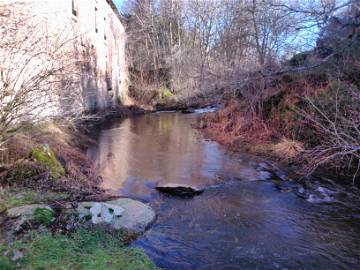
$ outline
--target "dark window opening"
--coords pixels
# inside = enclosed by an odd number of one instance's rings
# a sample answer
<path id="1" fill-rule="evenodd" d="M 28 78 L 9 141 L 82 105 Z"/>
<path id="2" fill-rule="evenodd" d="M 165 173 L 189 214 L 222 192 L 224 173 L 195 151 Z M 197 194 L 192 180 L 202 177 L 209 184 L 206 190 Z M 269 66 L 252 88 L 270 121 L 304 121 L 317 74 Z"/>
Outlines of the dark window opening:
<path id="1" fill-rule="evenodd" d="M 106 75 L 106 80 L 105 78 L 106 82 L 107 88 L 108 91 L 112 91 L 113 90 L 112 87 L 112 80 L 108 73 Z"/>
<path id="2" fill-rule="evenodd" d="M 72 13 L 74 16 L 78 16 L 78 9 L 77 5 L 76 0 L 72 0 Z"/>
<path id="3" fill-rule="evenodd" d="M 96 6 L 95 9 L 95 32 L 98 33 L 97 20 L 97 12 L 98 10 Z"/>

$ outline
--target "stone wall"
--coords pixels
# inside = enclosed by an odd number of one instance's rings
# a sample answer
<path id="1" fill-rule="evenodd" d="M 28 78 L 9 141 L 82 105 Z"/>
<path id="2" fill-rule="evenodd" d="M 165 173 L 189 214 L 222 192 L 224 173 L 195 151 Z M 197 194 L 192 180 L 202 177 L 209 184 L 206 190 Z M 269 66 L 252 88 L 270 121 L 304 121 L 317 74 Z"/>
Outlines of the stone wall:
<path id="1" fill-rule="evenodd" d="M 64 89 L 60 96 L 60 108 L 68 108 L 65 103 L 73 102 L 74 106 L 82 106 L 84 111 L 99 111 L 113 106 L 118 102 L 123 102 L 127 97 L 127 69 L 125 55 L 125 45 L 126 39 L 125 30 L 120 17 L 112 1 L 102 0 L 41 0 L 37 1 L 31 0 L 22 0 L 26 5 L 28 11 L 34 19 L 40 22 L 41 28 L 38 35 L 47 35 L 51 39 L 57 39 L 58 44 L 64 43 L 66 48 L 66 56 L 63 60 L 66 65 L 72 65 L 71 75 L 69 71 L 62 77 Z M 79 99 L 76 103 L 71 99 Z M 42 43 L 37 46 L 47 46 Z M 8 2 L 17 2 L 9 0 Z"/>

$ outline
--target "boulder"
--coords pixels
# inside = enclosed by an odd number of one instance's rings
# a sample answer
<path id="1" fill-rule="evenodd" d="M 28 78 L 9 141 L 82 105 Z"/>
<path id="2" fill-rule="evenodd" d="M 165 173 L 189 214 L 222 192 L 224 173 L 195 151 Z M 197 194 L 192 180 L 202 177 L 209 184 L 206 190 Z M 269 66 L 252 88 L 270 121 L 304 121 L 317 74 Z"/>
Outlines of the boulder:
<path id="1" fill-rule="evenodd" d="M 11 218 L 15 218 L 27 216 L 25 217 L 33 217 L 36 209 L 45 209 L 52 210 L 52 208 L 47 205 L 41 204 L 32 204 L 30 205 L 26 205 L 13 208 L 7 210 L 7 216 Z"/>
<path id="2" fill-rule="evenodd" d="M 42 204 L 32 204 L 30 205 L 26 205 L 9 209 L 8 209 L 6 213 L 9 218 L 16 218 L 17 220 L 14 225 L 14 232 L 18 232 L 22 230 L 24 224 L 34 220 L 37 216 L 36 215 L 36 210 L 41 209 L 45 209 L 49 211 L 53 212 L 53 210 L 50 206 Z"/>
<path id="3" fill-rule="evenodd" d="M 112 228 L 116 230 L 123 229 L 135 233 L 142 233 L 152 224 L 156 216 L 151 207 L 139 201 L 125 198 L 115 200 L 101 203 L 97 202 L 83 202 L 79 204 L 77 211 L 80 217 L 90 217 L 93 224 L 101 224 L 103 223 L 107 224 Z M 108 209 L 112 209 L 111 213 Z"/>
<path id="4" fill-rule="evenodd" d="M 90 213 L 92 217 L 92 222 L 95 224 L 103 223 L 103 222 L 107 223 L 111 223 L 112 220 L 117 217 L 120 217 L 124 211 L 124 209 L 118 206 L 105 203 L 94 203 L 92 207 L 90 209 Z"/>
<path id="5" fill-rule="evenodd" d="M 155 188 L 160 192 L 161 192 L 177 196 L 186 197 L 190 197 L 201 194 L 204 190 L 203 189 L 188 185 L 180 184 L 165 184 L 163 185 L 159 185 Z"/>

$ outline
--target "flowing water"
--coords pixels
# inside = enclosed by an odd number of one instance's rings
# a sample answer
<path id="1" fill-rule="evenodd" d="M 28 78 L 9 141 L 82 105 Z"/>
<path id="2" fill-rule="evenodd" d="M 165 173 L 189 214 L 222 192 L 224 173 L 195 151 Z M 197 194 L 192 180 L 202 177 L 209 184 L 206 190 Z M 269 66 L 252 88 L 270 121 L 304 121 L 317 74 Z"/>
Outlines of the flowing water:
<path id="1" fill-rule="evenodd" d="M 149 203 L 157 213 L 157 219 L 148 231 L 134 242 L 133 246 L 143 248 L 159 267 L 168 269 L 360 269 L 360 218 L 358 190 L 351 188 L 347 189 L 333 185 L 329 180 L 327 185 L 315 181 L 315 187 L 310 191 L 291 180 L 290 173 L 278 168 L 273 164 L 252 156 L 227 153 L 223 147 L 214 142 L 203 139 L 191 125 L 197 121 L 198 114 L 185 114 L 165 112 L 112 121 L 101 128 L 98 135 L 98 144 L 87 152 L 96 163 L 104 180 L 103 187 L 123 195 Z M 204 187 L 205 193 L 190 199 L 186 199 L 160 194 L 153 188 L 160 183 L 181 183 Z"/>

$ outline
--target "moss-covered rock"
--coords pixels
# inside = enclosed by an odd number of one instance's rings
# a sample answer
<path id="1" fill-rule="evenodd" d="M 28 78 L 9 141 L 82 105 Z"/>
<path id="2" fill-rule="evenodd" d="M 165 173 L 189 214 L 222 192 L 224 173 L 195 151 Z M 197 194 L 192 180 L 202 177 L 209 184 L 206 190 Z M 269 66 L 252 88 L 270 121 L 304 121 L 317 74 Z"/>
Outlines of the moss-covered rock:
<path id="1" fill-rule="evenodd" d="M 50 172 L 51 176 L 53 179 L 57 179 L 65 175 L 65 170 L 57 158 L 55 154 L 51 148 L 47 144 L 40 147 L 35 147 L 32 151 L 31 157 L 43 168 Z"/>

